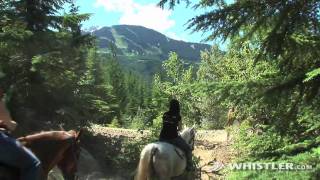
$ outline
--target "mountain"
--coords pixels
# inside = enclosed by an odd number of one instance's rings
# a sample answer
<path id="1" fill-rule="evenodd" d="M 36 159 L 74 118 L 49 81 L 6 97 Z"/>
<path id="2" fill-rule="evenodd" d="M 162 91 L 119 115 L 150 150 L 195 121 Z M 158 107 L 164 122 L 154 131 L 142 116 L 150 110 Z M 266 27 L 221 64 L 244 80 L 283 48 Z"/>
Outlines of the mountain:
<path id="1" fill-rule="evenodd" d="M 208 44 L 193 43 L 185 42 L 172 39 L 154 30 L 146 28 L 141 26 L 125 25 L 117 25 L 110 27 L 105 27 L 95 30 L 91 30 L 91 34 L 97 37 L 98 42 L 100 49 L 107 49 L 111 43 L 115 44 L 120 55 L 133 56 L 147 56 L 163 60 L 167 59 L 169 52 L 172 51 L 177 52 L 182 59 L 189 61 L 198 61 L 200 58 L 200 51 L 211 48 Z"/>
<path id="2" fill-rule="evenodd" d="M 85 31 L 96 37 L 100 53 L 111 53 L 110 46 L 111 44 L 115 45 L 119 61 L 123 66 L 125 68 L 136 72 L 144 77 L 148 80 L 151 80 L 154 74 L 161 71 L 162 67 L 162 61 L 167 59 L 170 52 L 172 51 L 177 52 L 179 56 L 184 60 L 186 66 L 191 63 L 197 63 L 200 59 L 200 52 L 206 49 L 210 49 L 210 45 L 205 44 L 184 42 L 172 39 L 154 30 L 140 26 L 126 25 L 117 25 L 110 27 L 101 27 L 103 28 L 93 27 Z"/>

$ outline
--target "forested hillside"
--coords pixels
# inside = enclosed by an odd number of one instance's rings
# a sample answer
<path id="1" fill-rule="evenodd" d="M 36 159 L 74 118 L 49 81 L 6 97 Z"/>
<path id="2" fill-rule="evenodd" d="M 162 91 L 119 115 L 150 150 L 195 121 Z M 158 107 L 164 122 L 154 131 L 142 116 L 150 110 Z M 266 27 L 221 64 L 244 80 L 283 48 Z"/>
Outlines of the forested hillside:
<path id="1" fill-rule="evenodd" d="M 155 56 L 160 60 L 164 60 L 168 58 L 168 53 L 172 51 L 176 52 L 184 59 L 190 61 L 195 61 L 199 60 L 200 56 L 200 51 L 211 48 L 208 44 L 193 43 L 185 42 L 172 39 L 154 30 L 146 28 L 141 26 L 127 25 L 116 25 L 111 27 L 104 27 L 90 32 L 93 36 L 97 37 L 99 47 L 108 51 L 110 43 L 115 44 L 117 48 L 118 55 L 125 55 L 132 56 L 136 55 L 145 56 Z"/>
<path id="2" fill-rule="evenodd" d="M 124 68 L 119 64 L 122 54 L 117 47 L 117 42 L 106 47 L 105 53 L 101 53 L 94 37 L 89 34 L 82 33 L 82 23 L 89 18 L 90 14 L 80 14 L 76 5 L 71 0 L 24 0 L 18 1 L 2 0 L 0 4 L 0 86 L 5 92 L 5 101 L 13 117 L 19 124 L 20 134 L 61 127 L 66 129 L 89 128 L 94 124 L 106 126 L 136 129 L 148 129 L 152 132 L 144 139 L 137 141 L 121 142 L 122 148 L 117 152 L 122 154 L 116 157 L 107 156 L 108 151 L 103 152 L 101 161 L 111 162 L 116 168 L 125 167 L 130 163 L 136 165 L 142 146 L 157 139 L 162 124 L 162 115 L 168 108 L 168 99 L 175 98 L 181 102 L 183 123 L 189 126 L 194 125 L 200 129 L 225 129 L 228 109 L 234 109 L 234 119 L 241 124 L 233 132 L 232 146 L 237 152 L 235 162 L 264 162 L 304 164 L 312 165 L 312 169 L 301 171 L 239 171 L 226 169 L 227 179 L 320 179 L 320 29 L 320 2 L 315 0 L 265 1 L 237 0 L 233 2 L 220 0 L 203 0 L 191 3 L 190 7 L 206 9 L 205 13 L 193 18 L 189 22 L 189 28 L 195 31 L 211 33 L 206 40 L 220 40 L 229 42 L 226 52 L 222 52 L 217 45 L 202 51 L 199 63 L 186 66 L 183 60 L 186 56 L 180 51 L 188 51 L 183 45 L 175 52 L 171 52 L 161 63 L 161 71 L 150 78 L 152 82 L 146 82 L 146 74 L 142 75 Z M 162 0 L 159 6 L 173 8 L 184 1 Z M 149 51 L 150 46 L 142 46 L 142 52 Z M 129 53 L 138 51 L 135 45 Z M 87 133 L 87 138 L 94 138 Z"/>
<path id="3" fill-rule="evenodd" d="M 110 45 L 113 45 L 120 63 L 124 68 L 138 73 L 145 77 L 146 80 L 151 81 L 154 74 L 160 72 L 162 61 L 168 59 L 170 52 L 176 52 L 184 61 L 185 67 L 193 63 L 199 63 L 201 51 L 209 50 L 210 46 L 206 44 L 193 43 L 175 40 L 168 37 L 154 30 L 140 26 L 128 25 L 116 25 L 111 27 L 104 27 L 97 29 L 91 30 L 90 34 L 96 38 L 96 42 L 100 53 L 110 53 Z"/>

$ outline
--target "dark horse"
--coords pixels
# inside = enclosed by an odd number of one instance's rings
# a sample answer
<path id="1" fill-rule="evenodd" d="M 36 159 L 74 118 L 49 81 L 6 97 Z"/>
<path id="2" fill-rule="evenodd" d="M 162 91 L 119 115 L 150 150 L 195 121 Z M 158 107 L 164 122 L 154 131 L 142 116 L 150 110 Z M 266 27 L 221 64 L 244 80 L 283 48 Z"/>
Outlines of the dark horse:
<path id="1" fill-rule="evenodd" d="M 24 146 L 32 150 L 33 153 L 38 157 L 41 162 L 42 170 L 41 179 L 46 180 L 50 171 L 56 164 L 63 173 L 65 179 L 69 180 L 73 180 L 76 178 L 77 164 L 80 154 L 80 137 L 82 130 L 78 132 L 71 130 L 69 131 L 55 131 L 43 132 L 19 138 L 18 139 Z M 10 176 L 9 173 L 5 173 L 6 175 L 1 174 L 2 172 L 0 171 L 0 179 L 19 180 L 19 170 L 12 170 Z"/>

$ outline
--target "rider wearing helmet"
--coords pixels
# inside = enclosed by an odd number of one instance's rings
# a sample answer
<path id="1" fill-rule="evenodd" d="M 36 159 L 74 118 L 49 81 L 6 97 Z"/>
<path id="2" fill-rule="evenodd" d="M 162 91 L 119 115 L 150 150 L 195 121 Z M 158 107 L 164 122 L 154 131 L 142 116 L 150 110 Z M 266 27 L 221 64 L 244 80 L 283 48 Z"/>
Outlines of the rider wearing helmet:
<path id="1" fill-rule="evenodd" d="M 10 114 L 6 109 L 5 104 L 2 100 L 3 98 L 3 92 L 0 88 L 0 163 L 12 167 L 19 169 L 20 173 L 20 180 L 39 180 L 41 171 L 40 162 L 36 156 L 29 150 L 21 145 L 19 141 L 9 135 L 9 133 L 13 131 L 16 127 L 16 122 L 12 120 Z"/>
<path id="2" fill-rule="evenodd" d="M 182 125 L 180 113 L 180 105 L 178 100 L 174 99 L 173 98 L 170 102 L 170 104 L 169 111 L 165 112 L 163 115 L 163 124 L 162 129 L 160 135 L 159 141 L 162 141 L 167 142 L 176 146 L 180 148 L 185 152 L 187 160 L 187 165 L 186 170 L 190 172 L 193 168 L 192 155 L 192 150 L 190 146 L 186 143 L 184 139 L 183 139 L 179 136 L 178 131 L 182 129 Z"/>

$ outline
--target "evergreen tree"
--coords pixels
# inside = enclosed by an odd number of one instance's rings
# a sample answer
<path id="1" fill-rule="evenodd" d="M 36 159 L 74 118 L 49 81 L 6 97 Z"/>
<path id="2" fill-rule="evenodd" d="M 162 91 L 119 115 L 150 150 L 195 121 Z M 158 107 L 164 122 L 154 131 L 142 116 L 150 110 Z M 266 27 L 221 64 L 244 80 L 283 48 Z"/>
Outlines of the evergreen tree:
<path id="1" fill-rule="evenodd" d="M 0 14 L 3 19 L 1 22 L 1 40 L 4 46 L 0 48 L 0 61 L 5 75 L 1 81 L 4 87 L 10 96 L 9 106 L 14 117 L 19 114 L 17 113 L 21 107 L 33 109 L 38 114 L 54 116 L 58 110 L 63 107 L 70 106 L 74 103 L 72 99 L 78 96 L 77 92 L 78 82 L 85 69 L 84 50 L 86 46 L 91 44 L 89 36 L 80 34 L 80 23 L 88 18 L 88 14 L 79 15 L 74 9 L 72 13 L 60 16 L 58 13 L 65 4 L 70 2 L 66 0 L 38 1 L 23 0 L 21 1 L 1 1 Z M 21 118 L 16 117 L 17 121 Z M 42 105 L 47 103 L 47 106 Z"/>
<path id="2" fill-rule="evenodd" d="M 104 60 L 98 53 L 96 48 L 91 48 L 88 52 L 86 62 L 86 66 L 87 70 L 82 77 L 81 81 L 79 82 L 80 86 L 80 94 L 81 94 L 80 98 L 82 102 L 80 102 L 81 105 L 86 104 L 86 106 L 81 108 L 83 112 L 85 117 L 90 117 L 90 121 L 96 123 L 103 124 L 103 125 L 111 123 L 111 121 L 116 115 L 118 108 L 117 102 L 115 97 L 112 93 L 112 87 L 108 84 L 107 80 L 106 67 L 107 69 L 106 63 L 102 60 Z"/>
<path id="3" fill-rule="evenodd" d="M 227 2 L 222 0 L 217 1 L 211 0 L 204 0 L 194 5 L 195 8 L 211 8 L 212 10 L 201 15 L 197 16 L 190 20 L 188 28 L 192 28 L 195 31 L 210 32 L 211 34 L 206 40 L 211 40 L 217 38 L 221 38 L 225 40 L 229 38 L 236 38 L 240 41 L 250 40 L 258 42 L 256 45 L 260 50 L 260 55 L 257 59 L 262 55 L 266 55 L 269 59 L 280 61 L 280 65 L 284 73 L 290 73 L 294 76 L 280 85 L 285 86 L 296 85 L 302 82 L 306 73 L 319 67 L 319 58 L 318 54 L 319 48 L 319 9 L 320 3 L 314 0 L 308 1 L 297 0 L 289 1 L 252 1 L 248 0 L 242 1 Z M 314 78 L 311 89 L 315 88 L 319 88 L 314 81 L 318 81 L 318 78 Z M 170 5 L 173 6 L 181 1 L 170 0 Z M 162 0 L 159 4 L 163 7 L 168 1 Z M 258 37 L 258 41 L 253 39 Z M 298 74 L 296 70 L 300 69 Z"/>
<path id="4" fill-rule="evenodd" d="M 117 112 L 116 111 L 117 117 L 117 119 L 120 121 L 122 120 L 122 114 L 126 113 L 125 112 L 126 107 L 127 103 L 127 92 L 125 82 L 125 78 L 124 73 L 116 57 L 110 57 L 110 58 L 107 65 L 107 73 L 108 83 L 111 85 L 112 89 L 112 93 L 116 98 L 118 102 L 118 106 L 119 108 Z M 123 123 L 119 121 L 120 125 Z"/>

